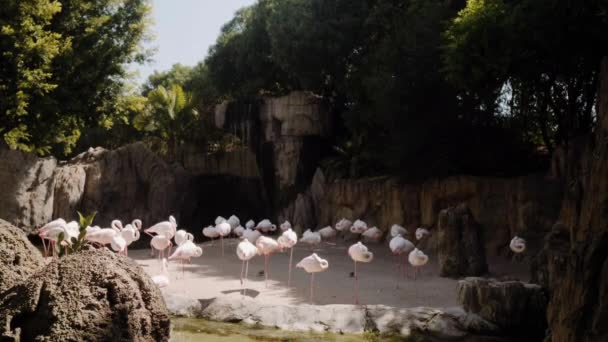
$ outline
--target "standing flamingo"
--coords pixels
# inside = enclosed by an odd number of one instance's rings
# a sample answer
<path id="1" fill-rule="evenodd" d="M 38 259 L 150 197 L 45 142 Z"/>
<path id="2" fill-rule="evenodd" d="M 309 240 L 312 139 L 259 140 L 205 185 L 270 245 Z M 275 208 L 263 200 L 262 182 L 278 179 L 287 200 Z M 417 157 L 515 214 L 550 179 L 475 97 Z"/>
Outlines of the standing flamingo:
<path id="1" fill-rule="evenodd" d="M 225 222 L 222 222 L 215 227 L 219 234 L 221 242 L 221 248 L 222 258 L 224 255 L 224 246 L 223 237 L 229 235 L 231 231 L 231 227 L 229 223 Z"/>
<path id="2" fill-rule="evenodd" d="M 390 237 L 393 238 L 397 236 L 397 235 L 401 235 L 403 237 L 407 235 L 408 233 L 407 229 L 397 224 L 393 224 L 391 227 L 390 232 Z"/>
<path id="3" fill-rule="evenodd" d="M 245 230 L 246 229 L 241 226 L 240 225 L 235 228 L 234 229 L 233 231 L 236 236 L 240 238 Z"/>
<path id="4" fill-rule="evenodd" d="M 394 255 L 396 256 L 397 260 L 398 269 L 401 263 L 399 259 L 401 255 L 409 256 L 410 252 L 415 249 L 414 244 L 410 241 L 404 238 L 399 234 L 390 240 L 389 247 Z M 405 268 L 408 260 L 404 260 L 407 261 L 403 263 L 403 272 L 406 276 L 406 270 Z M 397 289 L 399 285 L 399 272 L 397 272 Z"/>
<path id="5" fill-rule="evenodd" d="M 417 276 L 419 272 L 419 268 L 427 264 L 427 263 L 429 259 L 427 255 L 425 254 L 420 250 L 416 248 L 410 252 L 408 258 L 410 264 L 415 267 L 414 279 L 416 280 Z"/>
<path id="6" fill-rule="evenodd" d="M 421 227 L 416 229 L 415 234 L 416 240 L 421 240 L 429 236 L 430 234 L 430 232 L 426 229 Z"/>
<path id="7" fill-rule="evenodd" d="M 290 222 L 286 220 L 280 226 L 281 231 L 283 231 L 283 232 L 293 228 Z"/>
<path id="8" fill-rule="evenodd" d="M 120 232 L 120 234 L 125 241 L 126 243 L 125 251 L 125 255 L 128 256 L 128 246 L 134 242 L 135 241 L 139 240 L 140 236 L 139 228 L 138 230 L 137 227 L 132 224 L 127 224 Z M 139 220 L 135 220 L 134 223 Z"/>
<path id="9" fill-rule="evenodd" d="M 318 232 L 323 240 L 327 241 L 328 240 L 336 237 L 337 235 L 337 231 L 330 226 L 326 226 L 318 231 Z"/>
<path id="10" fill-rule="evenodd" d="M 163 221 L 156 224 L 144 230 L 144 232 L 151 237 L 155 236 L 152 234 L 163 235 L 170 240 L 173 238 L 177 229 L 177 223 L 174 216 L 170 215 L 168 221 Z M 169 255 L 171 252 L 171 243 L 169 246 Z"/>
<path id="11" fill-rule="evenodd" d="M 378 228 L 376 227 L 372 227 L 362 232 L 361 236 L 364 242 L 373 243 L 377 243 L 381 241 L 383 236 L 383 232 Z"/>
<path id="12" fill-rule="evenodd" d="M 352 221 L 342 218 L 341 220 L 336 223 L 335 228 L 338 232 L 348 231 L 352 225 L 353 224 Z"/>
<path id="13" fill-rule="evenodd" d="M 121 254 L 125 253 L 125 250 L 127 246 L 127 242 L 126 241 L 122 236 L 121 234 L 115 234 L 112 239 L 110 245 L 112 249 L 120 255 Z"/>
<path id="14" fill-rule="evenodd" d="M 187 241 L 192 241 L 194 240 L 194 236 L 190 233 L 184 230 L 178 230 L 175 235 L 174 240 L 177 246 L 180 246 Z"/>
<path id="15" fill-rule="evenodd" d="M 48 255 L 48 250 L 52 248 L 52 254 L 53 258 L 57 258 L 55 245 L 59 239 L 59 236 L 63 233 L 64 237 L 68 235 L 67 224 L 63 219 L 58 219 L 48 223 L 44 226 L 39 229 L 39 237 L 42 239 L 45 251 L 45 257 L 49 256 Z M 48 248 L 44 243 L 45 240 L 49 242 Z"/>
<path id="16" fill-rule="evenodd" d="M 217 218 L 216 216 L 215 222 L 214 220 L 215 225 L 219 225 L 219 224 L 227 221 L 224 217 L 220 216 L 218 216 Z"/>
<path id="17" fill-rule="evenodd" d="M 203 254 L 202 248 L 197 246 L 190 240 L 184 240 L 182 244 L 177 247 L 171 256 L 169 256 L 168 260 L 173 260 L 178 259 L 182 267 L 182 276 L 184 276 L 184 265 L 186 261 L 190 262 L 191 258 L 195 257 L 199 257 Z"/>
<path id="18" fill-rule="evenodd" d="M 277 240 L 278 243 L 281 249 L 289 248 L 290 250 L 289 268 L 288 273 L 288 281 L 287 285 L 289 288 L 290 284 L 292 266 L 293 252 L 293 248 L 298 241 L 297 234 L 290 228 L 285 231 L 282 234 Z"/>
<path id="19" fill-rule="evenodd" d="M 250 220 L 246 222 L 245 228 L 248 229 L 254 229 L 255 227 L 255 222 L 252 220 Z"/>
<path id="20" fill-rule="evenodd" d="M 301 260 L 296 266 L 298 268 L 303 268 L 306 272 L 310 274 L 311 278 L 310 283 L 310 304 L 314 303 L 313 302 L 314 284 L 314 274 L 320 272 L 327 270 L 329 265 L 327 260 L 320 258 L 315 252 L 309 256 Z"/>
<path id="21" fill-rule="evenodd" d="M 252 243 L 255 244 L 257 241 L 262 235 L 259 231 L 250 229 L 245 229 L 243 233 L 243 237 L 244 237 Z"/>
<path id="22" fill-rule="evenodd" d="M 348 250 L 348 254 L 354 262 L 354 267 L 355 289 L 355 304 L 359 304 L 359 292 L 358 283 L 357 262 L 370 263 L 373 259 L 373 253 L 369 251 L 367 247 L 360 242 L 358 242 L 350 246 Z"/>
<path id="23" fill-rule="evenodd" d="M 258 250 L 256 246 L 243 236 L 241 237 L 241 241 L 237 246 L 236 253 L 239 259 L 242 260 L 241 279 L 241 283 L 243 290 L 243 295 L 246 295 L 246 288 L 245 282 L 247 279 L 248 270 L 248 266 L 249 260 L 254 257 L 258 254 Z M 245 273 L 244 277 L 245 281 L 243 281 L 243 270 Z"/>
<path id="24" fill-rule="evenodd" d="M 213 240 L 218 237 L 220 236 L 219 231 L 213 226 L 209 226 L 204 228 L 203 227 L 202 233 L 204 236 L 210 239 L 211 239 L 211 245 L 213 245 Z"/>
<path id="25" fill-rule="evenodd" d="M 321 235 L 317 232 L 313 232 L 309 229 L 304 232 L 300 241 L 301 242 L 309 245 L 311 252 L 321 241 Z"/>
<path id="26" fill-rule="evenodd" d="M 167 259 L 163 257 L 161 267 L 161 274 L 156 275 L 151 277 L 152 281 L 160 288 L 167 287 L 170 283 L 168 272 L 168 268 Z"/>
<path id="27" fill-rule="evenodd" d="M 164 256 L 164 251 L 172 245 L 171 240 L 171 239 L 164 235 L 160 234 L 156 235 L 152 238 L 150 243 L 151 247 L 159 251 L 159 261 L 160 259 L 161 261 Z"/>
<path id="28" fill-rule="evenodd" d="M 265 219 L 257 223 L 256 229 L 263 232 L 264 233 L 274 232 L 276 229 L 276 225 L 271 223 L 270 220 L 266 219 Z"/>
<path id="29" fill-rule="evenodd" d="M 264 236 L 260 236 L 257 240 L 255 244 L 259 252 L 264 255 L 265 259 L 265 284 L 266 288 L 269 275 L 269 258 L 272 253 L 276 252 L 280 248 L 278 242 L 271 238 Z"/>
<path id="30" fill-rule="evenodd" d="M 350 228 L 350 232 L 354 234 L 361 234 L 365 232 L 368 228 L 367 224 L 363 221 L 358 219 L 358 220 L 355 221 Z"/>

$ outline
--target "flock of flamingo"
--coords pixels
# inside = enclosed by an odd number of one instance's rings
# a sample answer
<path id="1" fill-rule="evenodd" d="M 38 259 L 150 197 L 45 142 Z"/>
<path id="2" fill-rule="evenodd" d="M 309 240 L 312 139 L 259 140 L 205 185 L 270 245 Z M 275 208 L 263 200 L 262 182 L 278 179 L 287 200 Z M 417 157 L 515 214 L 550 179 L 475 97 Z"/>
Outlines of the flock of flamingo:
<path id="1" fill-rule="evenodd" d="M 359 277 L 357 271 L 357 263 L 370 263 L 375 256 L 363 243 L 378 243 L 382 241 L 384 233 L 376 227 L 370 227 L 362 220 L 351 221 L 344 218 L 338 221 L 334 227 L 328 226 L 314 232 L 309 229 L 305 231 L 299 239 L 288 220 L 280 225 L 281 234 L 275 239 L 269 236 L 277 231 L 277 226 L 266 218 L 256 224 L 253 220 L 248 220 L 243 228 L 237 216 L 233 215 L 226 219 L 218 215 L 213 225 L 204 228 L 201 233 L 212 240 L 220 237 L 222 257 L 224 253 L 223 239 L 233 234 L 241 239 L 236 248 L 236 254 L 242 262 L 240 278 L 243 293 L 245 296 L 249 261 L 257 255 L 263 255 L 265 259 L 264 273 L 266 285 L 269 277 L 269 259 L 272 254 L 289 249 L 290 253 L 287 286 L 290 287 L 293 256 L 293 248 L 298 242 L 309 246 L 311 250 L 321 242 L 334 239 L 341 233 L 349 232 L 360 236 L 360 240 L 348 248 L 348 254 L 354 263 L 354 278 L 355 304 L 359 304 Z M 170 216 L 168 221 L 160 222 L 142 231 L 151 237 L 150 247 L 158 252 L 162 273 L 151 278 L 160 288 L 169 285 L 169 278 L 167 274 L 167 260 L 178 260 L 183 265 L 195 257 L 200 257 L 203 253 L 202 248 L 195 245 L 193 235 L 184 230 L 177 230 L 177 223 L 174 217 Z M 128 256 L 128 246 L 139 239 L 143 221 L 136 219 L 123 227 L 122 222 L 118 220 L 112 220 L 110 228 L 102 228 L 95 226 L 86 227 L 85 240 L 98 247 L 109 246 L 117 253 Z M 390 237 L 389 246 L 405 276 L 407 263 L 414 267 L 414 281 L 420 268 L 428 263 L 429 257 L 411 241 L 403 237 L 409 232 L 403 227 L 395 223 L 389 230 Z M 42 240 L 46 258 L 50 252 L 57 259 L 57 242 L 66 247 L 70 245 L 73 237 L 79 238 L 79 224 L 75 221 L 67 222 L 60 218 L 48 223 L 39 229 L 38 234 Z M 329 269 L 329 262 L 313 252 L 296 264 L 295 268 L 301 268 L 310 275 L 310 300 L 312 304 L 314 293 L 314 274 Z M 515 236 L 510 243 L 510 249 L 515 253 L 522 253 L 526 247 L 525 239 Z M 417 242 L 429 237 L 430 232 L 424 228 L 417 228 L 414 235 Z M 177 247 L 172 253 L 173 241 Z"/>

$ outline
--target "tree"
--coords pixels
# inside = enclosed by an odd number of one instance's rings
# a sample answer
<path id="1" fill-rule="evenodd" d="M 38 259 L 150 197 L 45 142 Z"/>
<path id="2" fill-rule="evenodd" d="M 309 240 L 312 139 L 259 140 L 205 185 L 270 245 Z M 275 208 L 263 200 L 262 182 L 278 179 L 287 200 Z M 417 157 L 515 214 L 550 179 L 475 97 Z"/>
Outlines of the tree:
<path id="1" fill-rule="evenodd" d="M 166 152 L 169 157 L 175 157 L 178 145 L 183 143 L 193 136 L 193 128 L 195 129 L 198 122 L 198 112 L 195 108 L 191 94 L 184 91 L 180 85 L 173 85 L 167 89 L 161 85 L 148 93 L 148 108 L 135 117 L 133 123 L 136 128 L 149 134 L 166 143 Z"/>
<path id="2" fill-rule="evenodd" d="M 0 44 L 3 54 L 8 57 L 2 61 L 2 97 L 22 100 L 2 102 L 0 123 L 4 138 L 11 147 L 45 154 L 52 152 L 59 154 L 69 154 L 76 143 L 83 129 L 99 126 L 100 120 L 105 121 L 115 113 L 121 93 L 128 63 L 142 61 L 145 56 L 139 45 L 145 34 L 149 9 L 148 0 L 99 0 L 95 1 L 75 0 L 36 0 L 10 1 L 0 11 L 0 20 L 4 29 Z M 38 83 L 32 87 L 22 82 Z"/>
<path id="3" fill-rule="evenodd" d="M 189 81 L 192 75 L 193 69 L 192 67 L 185 66 L 179 63 L 173 64 L 170 70 L 160 72 L 155 70 L 153 74 L 149 76 L 147 80 L 142 87 L 142 94 L 145 96 L 151 91 L 159 86 L 164 86 L 162 87 L 168 88 L 175 84 L 185 87 L 187 82 Z"/>
<path id="4" fill-rule="evenodd" d="M 590 131 L 593 125 L 593 109 L 596 98 L 597 73 L 601 58 L 608 53 L 606 33 L 608 29 L 605 2 L 595 0 L 578 2 L 559 0 L 532 0 L 520 1 L 486 0 L 471 0 L 453 21 L 446 32 L 445 68 L 448 78 L 461 89 L 462 98 L 475 104 L 493 117 L 506 116 L 519 123 L 522 133 L 530 139 L 538 141 L 539 137 L 550 150 L 555 144 L 566 143 L 573 137 Z"/>

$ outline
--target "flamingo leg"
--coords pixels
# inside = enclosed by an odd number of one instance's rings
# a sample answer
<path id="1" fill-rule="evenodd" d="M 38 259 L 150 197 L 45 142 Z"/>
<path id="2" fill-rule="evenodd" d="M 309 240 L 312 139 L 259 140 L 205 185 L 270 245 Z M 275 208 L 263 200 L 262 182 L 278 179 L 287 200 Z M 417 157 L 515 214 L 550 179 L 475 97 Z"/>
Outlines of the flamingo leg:
<path id="1" fill-rule="evenodd" d="M 220 236 L 221 244 L 221 252 L 223 258 L 224 256 L 224 249 L 223 236 Z"/>
<path id="2" fill-rule="evenodd" d="M 243 276 L 245 264 L 245 260 L 242 261 L 242 266 L 240 276 L 240 281 L 242 287 L 243 285 Z"/>
<path id="3" fill-rule="evenodd" d="M 265 287 L 267 287 L 268 276 L 268 272 L 269 256 L 267 255 L 265 255 Z"/>
<path id="4" fill-rule="evenodd" d="M 311 272 L 311 276 L 310 291 L 310 303 L 312 306 L 313 302 L 314 284 L 314 272 Z"/>
<path id="5" fill-rule="evenodd" d="M 358 262 L 354 261 L 354 269 L 355 287 L 355 304 L 357 305 L 359 304 L 358 287 L 358 280 L 357 267 L 357 263 Z"/>
<path id="6" fill-rule="evenodd" d="M 41 237 L 41 239 L 42 241 L 45 254 L 44 253 L 45 259 L 48 255 L 48 252 L 47 247 L 45 241 L 45 239 Z"/>
<path id="7" fill-rule="evenodd" d="M 244 289 L 244 295 L 246 295 L 246 289 L 247 291 L 246 285 L 247 284 L 245 284 L 247 280 L 248 270 L 248 266 L 249 260 L 246 261 L 245 276 L 245 281 L 243 285 Z"/>
<path id="8" fill-rule="evenodd" d="M 290 248 L 290 249 L 290 251 L 289 267 L 288 274 L 288 281 L 287 285 L 289 288 L 290 284 L 291 275 L 292 267 L 293 249 L 293 247 Z"/>
<path id="9" fill-rule="evenodd" d="M 397 269 L 396 276 L 396 289 L 400 288 L 399 287 L 400 279 L 399 271 L 400 269 L 400 263 L 399 256 L 398 254 L 394 254 L 394 257 L 396 257 L 396 265 Z"/>

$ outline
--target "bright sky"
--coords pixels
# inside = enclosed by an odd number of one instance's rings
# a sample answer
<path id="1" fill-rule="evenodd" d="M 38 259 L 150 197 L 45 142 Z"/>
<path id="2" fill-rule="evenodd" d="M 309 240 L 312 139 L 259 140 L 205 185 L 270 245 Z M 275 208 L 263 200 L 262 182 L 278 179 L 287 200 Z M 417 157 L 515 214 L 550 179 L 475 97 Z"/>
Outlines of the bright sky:
<path id="1" fill-rule="evenodd" d="M 204 59 L 210 46 L 214 43 L 219 34 L 222 25 L 229 21 L 238 9 L 253 4 L 256 0 L 153 0 L 152 16 L 154 21 L 151 30 L 154 34 L 154 39 L 149 46 L 157 49 L 153 57 L 153 62 L 134 68 L 139 71 L 138 81 L 143 82 L 154 70 L 163 71 L 168 70 L 175 63 L 191 66 Z"/>

